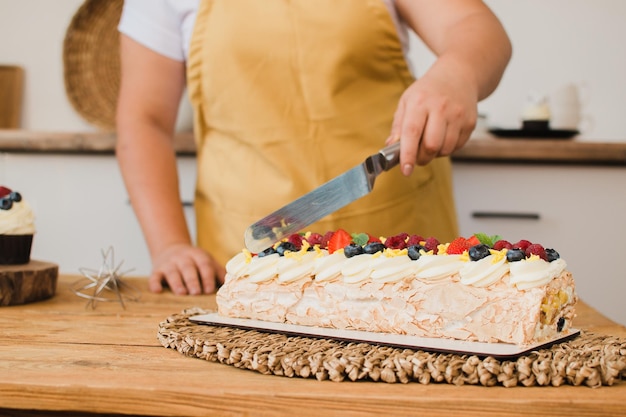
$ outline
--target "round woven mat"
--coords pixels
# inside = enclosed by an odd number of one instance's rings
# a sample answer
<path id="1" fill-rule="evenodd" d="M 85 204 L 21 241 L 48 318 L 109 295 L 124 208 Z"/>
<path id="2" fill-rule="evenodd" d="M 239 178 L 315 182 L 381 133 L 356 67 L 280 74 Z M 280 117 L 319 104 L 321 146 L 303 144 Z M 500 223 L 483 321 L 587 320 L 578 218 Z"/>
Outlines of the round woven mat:
<path id="1" fill-rule="evenodd" d="M 319 380 L 346 381 L 366 380 L 393 383 L 418 382 L 424 384 L 433 383 L 468 384 L 488 386 L 542 386 L 583 385 L 594 387 L 613 384 L 626 377 L 626 339 L 583 332 L 575 339 L 511 360 L 498 360 L 491 357 L 437 353 L 380 346 L 366 343 L 352 343 L 332 340 L 290 336 L 226 327 L 197 324 L 187 319 L 191 316 L 211 312 L 196 307 L 171 316 L 159 324 L 158 337 L 163 347 L 175 349 L 184 355 L 269 374 L 291 377 L 314 378 Z"/>
<path id="2" fill-rule="evenodd" d="M 89 122 L 104 130 L 111 131 L 115 129 L 115 116 L 120 80 L 119 34 L 117 28 L 123 8 L 123 0 L 86 0 L 74 15 L 66 32 L 63 51 L 64 77 L 66 93 L 71 103 L 78 113 Z"/>

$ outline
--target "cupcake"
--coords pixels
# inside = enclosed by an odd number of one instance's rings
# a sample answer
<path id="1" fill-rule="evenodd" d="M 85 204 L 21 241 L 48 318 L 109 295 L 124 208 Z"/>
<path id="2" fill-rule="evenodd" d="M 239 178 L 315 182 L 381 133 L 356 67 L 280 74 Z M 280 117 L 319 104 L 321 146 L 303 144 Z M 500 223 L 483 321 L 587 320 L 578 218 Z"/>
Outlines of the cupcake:
<path id="1" fill-rule="evenodd" d="M 527 103 L 523 110 L 522 117 L 522 130 L 542 131 L 550 130 L 549 124 L 551 116 L 550 108 L 546 98 L 534 94 L 529 96 Z"/>
<path id="2" fill-rule="evenodd" d="M 5 265 L 10 265 L 25 264 L 29 262 L 34 232 L 34 216 L 30 206 L 22 197 L 20 193 L 0 185 L 0 264 Z"/>

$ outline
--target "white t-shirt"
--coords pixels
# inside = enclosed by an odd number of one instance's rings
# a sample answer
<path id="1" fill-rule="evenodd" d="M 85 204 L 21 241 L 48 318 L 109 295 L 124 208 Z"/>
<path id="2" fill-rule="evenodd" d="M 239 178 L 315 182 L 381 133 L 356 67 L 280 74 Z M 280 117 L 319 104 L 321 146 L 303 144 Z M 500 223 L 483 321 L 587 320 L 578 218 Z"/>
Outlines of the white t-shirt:
<path id="1" fill-rule="evenodd" d="M 118 27 L 121 32 L 143 45 L 165 56 L 178 61 L 186 61 L 188 57 L 189 47 L 196 15 L 196 11 L 200 0 L 125 0 L 121 19 Z M 408 34 L 406 25 L 399 16 L 396 9 L 394 0 L 382 0 L 387 7 L 398 31 L 399 37 L 406 58 L 408 50 Z"/>

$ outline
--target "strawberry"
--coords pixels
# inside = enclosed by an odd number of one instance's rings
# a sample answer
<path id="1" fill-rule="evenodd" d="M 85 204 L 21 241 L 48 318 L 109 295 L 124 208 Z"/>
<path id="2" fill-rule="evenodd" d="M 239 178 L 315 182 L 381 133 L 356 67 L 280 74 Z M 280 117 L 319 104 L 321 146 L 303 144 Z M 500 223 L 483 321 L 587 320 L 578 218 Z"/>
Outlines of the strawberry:
<path id="1" fill-rule="evenodd" d="M 342 229 L 338 229 L 338 230 L 334 232 L 328 242 L 328 250 L 330 254 L 331 254 L 338 250 L 343 248 L 348 245 L 352 242 L 352 238 L 350 234 L 346 231 Z"/>
<path id="2" fill-rule="evenodd" d="M 513 245 L 509 242 L 505 240 L 499 240 L 494 243 L 493 248 L 494 250 L 498 250 L 499 251 L 506 248 L 507 249 L 512 249 L 513 247 Z"/>
<path id="3" fill-rule="evenodd" d="M 449 254 L 461 254 L 472 246 L 469 240 L 462 237 L 458 237 L 451 242 L 448 247 L 446 253 Z"/>
<path id="4" fill-rule="evenodd" d="M 368 236 L 369 238 L 367 243 L 381 242 L 379 238 L 372 235 L 368 233 Z"/>
<path id="5" fill-rule="evenodd" d="M 468 239 L 467 240 L 470 245 L 470 246 L 474 246 L 479 244 L 482 242 L 474 235 L 473 235 Z"/>
<path id="6" fill-rule="evenodd" d="M 530 257 L 531 255 L 535 255 L 546 261 L 548 260 L 547 258 L 547 254 L 545 249 L 542 245 L 538 244 L 531 244 L 526 248 L 525 253 L 526 257 Z"/>
<path id="7" fill-rule="evenodd" d="M 8 195 L 12 192 L 12 190 L 6 187 L 2 186 L 0 186 L 0 198 L 4 197 Z"/>

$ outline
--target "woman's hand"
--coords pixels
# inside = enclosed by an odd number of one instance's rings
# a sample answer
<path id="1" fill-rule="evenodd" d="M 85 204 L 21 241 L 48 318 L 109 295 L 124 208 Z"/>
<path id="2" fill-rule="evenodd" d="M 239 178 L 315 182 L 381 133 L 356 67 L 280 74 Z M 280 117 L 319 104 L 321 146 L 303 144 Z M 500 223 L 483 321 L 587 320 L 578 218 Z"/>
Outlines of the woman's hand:
<path id="1" fill-rule="evenodd" d="M 225 269 L 215 261 L 210 254 L 199 248 L 186 244 L 175 244 L 168 247 L 153 258 L 153 270 L 149 280 L 150 291 L 157 293 L 162 292 L 164 281 L 174 294 L 181 295 L 195 295 L 213 293 L 224 281 Z"/>
<path id="2" fill-rule="evenodd" d="M 424 165 L 430 162 L 433 158 L 441 156 L 448 156 L 466 143 L 475 126 L 477 118 L 477 104 L 478 100 L 475 88 L 459 79 L 458 74 L 451 73 L 447 74 L 443 70 L 435 72 L 431 72 L 413 83 L 402 95 L 395 114 L 390 137 L 386 144 L 402 139 L 402 144 L 400 160 L 401 168 L 405 175 L 410 175 L 413 169 L 414 164 Z"/>
<path id="3" fill-rule="evenodd" d="M 396 0 L 395 3 L 401 16 L 437 57 L 435 62 L 422 77 L 407 88 L 400 100 L 394 119 L 391 134 L 387 143 L 402 140 L 400 160 L 402 170 L 405 175 L 410 175 L 415 164 L 424 165 L 436 157 L 449 155 L 467 142 L 477 120 L 477 103 L 492 93 L 500 81 L 511 55 L 511 44 L 503 27 L 491 10 L 480 0 L 449 0 L 443 1 L 421 0 Z"/>

